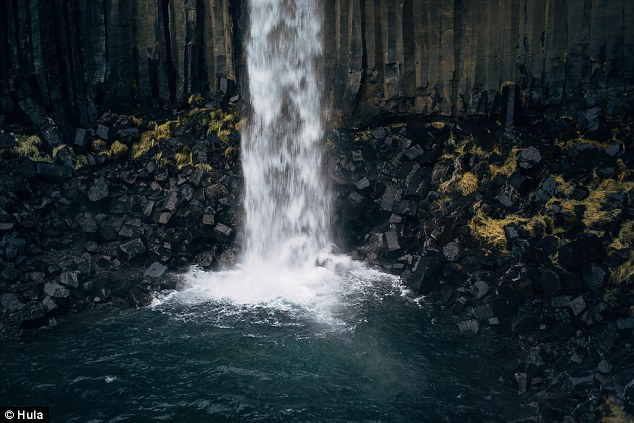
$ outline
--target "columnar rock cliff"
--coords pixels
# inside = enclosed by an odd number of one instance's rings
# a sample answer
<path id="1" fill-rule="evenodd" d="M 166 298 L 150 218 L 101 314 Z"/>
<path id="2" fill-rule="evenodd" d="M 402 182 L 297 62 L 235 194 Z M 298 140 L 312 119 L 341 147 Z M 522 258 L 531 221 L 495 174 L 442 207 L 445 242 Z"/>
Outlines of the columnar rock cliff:
<path id="1" fill-rule="evenodd" d="M 418 0 L 408 1 L 386 0 L 338 0 L 325 2 L 326 70 L 334 104 L 340 105 L 343 111 L 361 116 L 382 113 L 437 113 L 445 115 L 479 113 L 489 110 L 501 85 L 508 81 L 515 81 L 521 90 L 521 99 L 524 105 L 554 105 L 582 100 L 587 107 L 618 104 L 634 80 L 634 2 L 626 0 Z"/>
<path id="2" fill-rule="evenodd" d="M 634 81 L 634 2 L 627 0 L 328 0 L 323 2 L 325 52 L 322 63 L 331 107 L 347 117 L 367 118 L 383 114 L 470 114 L 490 111 L 502 84 L 515 81 L 519 99 L 524 106 L 578 103 L 585 107 L 618 105 Z M 0 3 L 0 113 L 16 108 L 26 111 L 43 131 L 48 130 L 47 114 L 62 127 L 66 121 L 80 126 L 95 119 L 98 106 L 154 100 L 164 104 L 186 99 L 189 93 L 216 92 L 228 79 L 238 81 L 238 89 L 244 87 L 242 39 L 246 30 L 247 0 L 8 0 Z"/>
<path id="3" fill-rule="evenodd" d="M 109 105 L 112 101 L 128 103 L 151 99 L 166 103 L 187 98 L 189 93 L 207 92 L 227 83 L 225 78 L 234 79 L 240 62 L 235 57 L 241 50 L 241 36 L 237 30 L 240 26 L 237 21 L 242 15 L 240 1 L 219 0 L 7 0 L 0 3 L 0 95 L 2 108 L 9 112 L 15 100 L 23 110 L 25 101 L 34 91 L 37 102 L 45 107 L 59 125 L 70 118 L 77 124 L 86 124 L 96 117 L 96 105 Z"/>

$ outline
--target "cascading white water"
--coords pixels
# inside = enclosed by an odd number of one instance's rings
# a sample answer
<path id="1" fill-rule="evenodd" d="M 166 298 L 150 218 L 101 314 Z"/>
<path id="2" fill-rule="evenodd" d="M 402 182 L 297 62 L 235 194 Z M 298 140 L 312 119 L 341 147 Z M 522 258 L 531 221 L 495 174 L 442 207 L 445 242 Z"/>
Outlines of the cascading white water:
<path id="1" fill-rule="evenodd" d="M 236 306 L 308 312 L 321 321 L 340 322 L 333 314 L 340 304 L 355 304 L 373 281 L 381 280 L 396 283 L 395 279 L 367 269 L 345 256 L 334 256 L 328 251 L 331 241 L 329 230 L 330 199 L 322 169 L 321 139 L 323 135 L 321 95 L 317 63 L 322 52 L 319 2 L 312 0 L 249 0 L 250 30 L 246 51 L 252 111 L 242 132 L 242 161 L 245 184 L 245 249 L 241 262 L 234 269 L 211 273 L 193 269 L 186 277 L 188 288 L 169 297 L 185 303 L 212 301 L 230 304 L 228 313 Z"/>
<path id="2" fill-rule="evenodd" d="M 245 184 L 246 246 L 244 265 L 248 267 L 260 265 L 262 261 L 282 267 L 301 267 L 314 264 L 318 252 L 329 245 L 329 199 L 321 169 L 321 158 L 320 142 L 323 134 L 320 83 L 316 63 L 322 51 L 321 43 L 319 3 L 312 0 L 251 0 L 249 4 L 250 20 L 250 33 L 247 46 L 247 61 L 252 112 L 242 136 L 242 160 Z"/>

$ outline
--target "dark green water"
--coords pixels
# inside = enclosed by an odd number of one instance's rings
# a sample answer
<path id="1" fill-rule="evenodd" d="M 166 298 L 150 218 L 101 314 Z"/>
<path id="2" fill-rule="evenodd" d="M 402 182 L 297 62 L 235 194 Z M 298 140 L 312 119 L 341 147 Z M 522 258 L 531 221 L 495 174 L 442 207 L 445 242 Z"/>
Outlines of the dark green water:
<path id="1" fill-rule="evenodd" d="M 452 321 L 433 320 L 434 311 L 400 294 L 394 287 L 372 285 L 352 303 L 338 307 L 335 322 L 324 323 L 297 307 L 237 306 L 211 301 L 189 304 L 170 301 L 154 307 L 136 310 L 111 308 L 89 311 L 62 318 L 58 326 L 21 341 L 3 342 L 0 405 L 49 405 L 54 422 L 270 422 L 462 422 L 505 421 L 522 415 L 506 344 L 489 336 L 470 337 L 458 334 Z"/>

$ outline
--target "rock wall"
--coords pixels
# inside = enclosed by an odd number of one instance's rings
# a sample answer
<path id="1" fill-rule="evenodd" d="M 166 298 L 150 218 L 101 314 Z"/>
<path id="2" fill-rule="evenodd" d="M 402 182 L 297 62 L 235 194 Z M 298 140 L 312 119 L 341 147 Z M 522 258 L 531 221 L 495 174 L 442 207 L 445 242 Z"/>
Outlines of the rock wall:
<path id="1" fill-rule="evenodd" d="M 502 84 L 507 81 L 517 82 L 523 106 L 547 106 L 579 101 L 582 107 L 605 106 L 612 107 L 620 103 L 634 79 L 634 3 L 627 0 L 423 0 L 332 0 L 324 3 L 325 68 L 331 103 L 344 114 L 361 118 L 383 114 L 405 113 L 455 115 L 490 112 Z"/>
<path id="2" fill-rule="evenodd" d="M 7 0 L 0 3 L 0 112 L 11 112 L 15 107 L 25 108 L 18 102 L 33 95 L 59 126 L 69 120 L 84 126 L 94 121 L 97 115 L 96 106 L 134 103 L 144 99 L 155 99 L 164 104 L 187 98 L 189 93 L 214 92 L 226 78 L 235 80 L 240 66 L 235 57 L 241 52 L 241 36 L 238 31 L 242 14 L 241 1 L 220 0 Z"/>
<path id="3" fill-rule="evenodd" d="M 634 81 L 634 3 L 628 0 L 407 0 L 330 0 L 322 2 L 324 23 L 324 55 L 322 63 L 330 109 L 343 118 L 369 119 L 379 115 L 404 114 L 461 115 L 487 113 L 494 109 L 502 84 L 515 81 L 522 106 L 547 106 L 573 103 L 585 108 L 619 105 Z M 246 32 L 247 0 L 5 0 L 0 7 L 0 115 L 22 109 L 44 133 L 49 130 L 45 114 L 64 130 L 65 122 L 85 126 L 97 117 L 97 107 L 114 108 L 121 104 L 154 100 L 154 105 L 186 99 L 190 93 L 215 92 L 228 79 L 237 81 L 239 88 L 246 88 L 242 40 Z"/>

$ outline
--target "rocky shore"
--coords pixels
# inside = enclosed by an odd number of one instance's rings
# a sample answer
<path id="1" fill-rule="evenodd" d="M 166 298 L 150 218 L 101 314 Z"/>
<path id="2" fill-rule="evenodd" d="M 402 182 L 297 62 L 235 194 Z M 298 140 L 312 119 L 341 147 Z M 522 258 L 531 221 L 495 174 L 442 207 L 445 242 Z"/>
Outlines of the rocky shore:
<path id="1" fill-rule="evenodd" d="M 241 183 L 239 167 L 239 125 L 235 103 L 223 109 L 204 103 L 202 98 L 192 97 L 192 105 L 184 112 L 172 113 L 159 124 L 149 118 L 104 113 L 94 127 L 77 130 L 72 144 L 61 144 L 52 149 L 38 136 L 1 134 L 0 225 L 0 287 L 1 299 L 0 330 L 3 335 L 15 335 L 16 331 L 54 324 L 56 315 L 69 310 L 78 310 L 112 301 L 124 301 L 133 306 L 148 305 L 156 291 L 176 288 L 178 280 L 169 273 L 192 264 L 205 268 L 232 263 Z"/>
<path id="2" fill-rule="evenodd" d="M 626 111 L 612 119 L 585 121 L 565 114 L 533 115 L 509 128 L 491 120 L 423 121 L 419 119 L 361 130 L 333 131 L 328 142 L 336 161 L 335 186 L 339 201 L 337 227 L 342 229 L 343 242 L 360 258 L 399 275 L 410 288 L 455 317 L 456 326 L 469 343 L 469 336 L 514 336 L 524 354 L 508 377 L 516 379 L 518 389 L 535 409 L 535 421 L 630 421 L 621 406 L 632 413 L 634 385 L 634 257 L 632 252 L 634 204 L 633 159 L 627 148 L 631 145 L 631 112 Z"/>
<path id="3" fill-rule="evenodd" d="M 400 276 L 413 292 L 455 318 L 457 328 L 469 343 L 473 336 L 513 336 L 524 353 L 508 376 L 535 409 L 535 421 L 596 421 L 602 418 L 628 418 L 623 409 L 632 412 L 634 367 L 634 259 L 632 255 L 634 200 L 631 146 L 632 112 L 625 110 L 611 119 L 596 115 L 571 116 L 559 111 L 501 123 L 492 119 L 433 120 L 417 118 L 363 128 L 337 129 L 329 133 L 325 142 L 337 205 L 334 225 L 341 248 L 361 260 Z M 23 331 L 53 324 L 64 313 L 116 302 L 138 307 L 148 305 L 158 291 L 178 288 L 179 272 L 190 266 L 216 268 L 231 265 L 240 249 L 241 177 L 239 161 L 239 97 L 220 103 L 192 95 L 188 106 L 179 111 L 157 110 L 139 116 L 104 113 L 93 127 L 76 129 L 71 143 L 51 145 L 44 134 L 30 136 L 28 127 L 6 126 L 0 136 L 0 299 L 0 329 L 3 337 L 19 336 Z"/>

